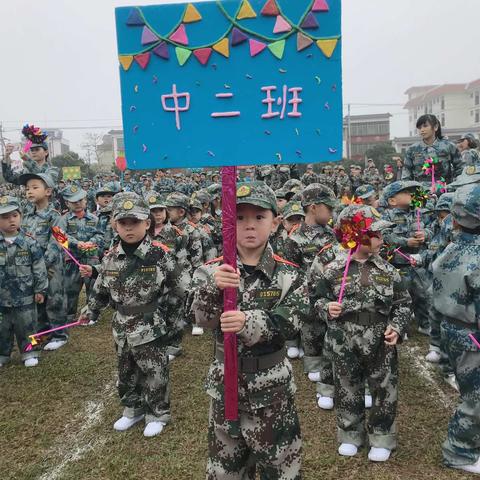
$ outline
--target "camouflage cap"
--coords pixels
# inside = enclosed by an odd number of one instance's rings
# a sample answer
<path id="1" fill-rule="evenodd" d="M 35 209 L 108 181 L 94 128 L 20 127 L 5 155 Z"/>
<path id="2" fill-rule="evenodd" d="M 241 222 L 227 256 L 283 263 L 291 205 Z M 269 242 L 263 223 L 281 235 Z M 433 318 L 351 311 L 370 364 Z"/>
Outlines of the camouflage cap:
<path id="1" fill-rule="evenodd" d="M 354 196 L 361 199 L 367 199 L 377 193 L 375 188 L 371 185 L 366 184 L 358 187 L 355 191 Z"/>
<path id="2" fill-rule="evenodd" d="M 287 165 L 281 165 L 278 170 L 280 171 L 278 172 L 285 173 L 290 173 L 290 167 Z"/>
<path id="3" fill-rule="evenodd" d="M 12 212 L 16 210 L 20 211 L 21 212 L 20 200 L 15 197 L 11 196 L 1 196 L 0 199 L 0 215 Z"/>
<path id="4" fill-rule="evenodd" d="M 287 219 L 294 216 L 300 216 L 305 217 L 305 215 L 304 210 L 302 206 L 301 201 L 291 201 L 284 206 L 283 213 L 283 219 Z"/>
<path id="5" fill-rule="evenodd" d="M 467 185 L 474 184 L 480 182 L 480 165 L 470 165 L 464 168 L 462 174 L 457 177 L 455 181 L 449 184 L 448 187 L 453 189 Z"/>
<path id="6" fill-rule="evenodd" d="M 206 204 L 210 203 L 211 199 L 211 197 L 207 190 L 201 190 L 194 192 L 191 196 L 192 201 L 193 199 L 198 200 L 201 204 Z"/>
<path id="7" fill-rule="evenodd" d="M 171 193 L 166 197 L 165 204 L 168 207 L 175 207 L 182 208 L 186 210 L 188 210 L 189 206 L 189 202 L 190 200 L 188 196 L 179 192 L 175 192 Z"/>
<path id="8" fill-rule="evenodd" d="M 401 181 L 397 181 L 390 184 L 385 187 L 383 191 L 383 197 L 386 202 L 388 199 L 393 197 L 399 193 L 406 190 L 412 190 L 416 188 L 422 187 L 421 183 L 414 181 Z"/>
<path id="9" fill-rule="evenodd" d="M 26 185 L 29 180 L 34 179 L 39 179 L 43 181 L 49 189 L 50 188 L 55 188 L 55 183 L 53 179 L 50 174 L 44 173 L 35 174 L 33 173 L 26 173 L 28 174 L 24 174 L 19 177 L 19 181 L 21 185 Z"/>
<path id="10" fill-rule="evenodd" d="M 134 192 L 121 192 L 116 195 L 113 198 L 111 203 L 114 213 L 116 209 L 120 204 L 122 202 L 129 199 L 134 199 L 137 194 Z"/>
<path id="11" fill-rule="evenodd" d="M 76 185 L 70 185 L 65 188 L 61 193 L 62 197 L 67 201 L 72 203 L 77 202 L 83 199 L 87 196 L 87 192 L 81 188 Z"/>
<path id="12" fill-rule="evenodd" d="M 473 229 L 480 227 L 480 185 L 476 184 L 471 185 L 467 185 L 460 188 L 454 193 L 451 210 L 452 215 L 458 224 L 466 228 Z"/>
<path id="13" fill-rule="evenodd" d="M 114 220 L 119 220 L 128 218 L 132 218 L 140 220 L 144 220 L 148 219 L 150 215 L 150 211 L 148 206 L 144 199 L 137 194 L 130 192 L 131 194 L 128 198 L 122 201 L 116 203 L 113 212 Z"/>
<path id="14" fill-rule="evenodd" d="M 434 209 L 436 212 L 443 211 L 450 211 L 453 199 L 454 194 L 452 193 L 445 193 L 440 196 L 440 197 L 437 202 Z"/>
<path id="15" fill-rule="evenodd" d="M 248 183 L 242 183 L 238 184 L 236 193 L 237 201 L 237 205 L 242 204 L 248 204 L 257 206 L 261 208 L 272 210 L 277 215 L 277 205 L 275 193 L 265 182 L 250 182 Z"/>
<path id="16" fill-rule="evenodd" d="M 189 210 L 191 210 L 195 209 L 203 211 L 203 206 L 201 202 L 197 199 L 191 199 L 190 201 Z"/>
<path id="17" fill-rule="evenodd" d="M 476 139 L 474 134 L 472 133 L 466 133 L 462 135 L 458 141 L 459 142 L 461 142 L 465 140 L 468 140 L 476 144 L 477 144 L 477 139 Z"/>
<path id="18" fill-rule="evenodd" d="M 220 184 L 215 183 L 207 187 L 207 191 L 210 195 L 212 200 L 213 200 L 217 199 L 221 197 L 221 193 L 222 189 Z"/>
<path id="19" fill-rule="evenodd" d="M 286 194 L 287 192 L 282 188 L 280 189 L 275 190 L 275 195 L 277 199 L 286 199 Z"/>
<path id="20" fill-rule="evenodd" d="M 259 171 L 262 175 L 266 176 L 269 175 L 274 172 L 274 167 L 271 165 L 262 165 L 259 167 Z"/>
<path id="21" fill-rule="evenodd" d="M 48 144 L 45 140 L 44 142 L 38 143 L 32 143 L 30 147 L 31 148 L 41 147 L 42 148 L 47 151 L 49 150 L 48 145 Z"/>
<path id="22" fill-rule="evenodd" d="M 166 208 L 166 203 L 164 197 L 155 192 L 151 193 L 150 193 L 145 196 L 145 200 L 148 205 L 150 210 L 157 208 Z"/>
<path id="23" fill-rule="evenodd" d="M 305 187 L 300 180 L 296 179 L 289 179 L 289 180 L 285 182 L 282 188 L 287 192 L 291 192 L 295 193 L 301 190 Z"/>
<path id="24" fill-rule="evenodd" d="M 382 219 L 380 213 L 374 208 L 369 206 L 359 205 L 350 205 L 345 208 L 340 214 L 337 219 L 336 227 L 339 228 L 342 221 L 347 220 L 353 220 L 353 217 L 359 212 L 363 213 L 364 218 L 370 218 L 374 220 L 370 227 L 369 231 L 375 232 L 384 230 L 393 226 L 393 223 Z"/>
<path id="25" fill-rule="evenodd" d="M 95 197 L 102 196 L 100 195 L 110 194 L 113 196 L 118 193 L 118 189 L 116 187 L 114 182 L 110 182 L 100 186 L 96 191 L 95 193 Z"/>
<path id="26" fill-rule="evenodd" d="M 332 189 L 324 185 L 317 183 L 313 183 L 304 189 L 302 195 L 302 205 L 305 207 L 315 204 L 324 204 L 332 208 L 335 208 L 337 204 L 337 199 Z"/>

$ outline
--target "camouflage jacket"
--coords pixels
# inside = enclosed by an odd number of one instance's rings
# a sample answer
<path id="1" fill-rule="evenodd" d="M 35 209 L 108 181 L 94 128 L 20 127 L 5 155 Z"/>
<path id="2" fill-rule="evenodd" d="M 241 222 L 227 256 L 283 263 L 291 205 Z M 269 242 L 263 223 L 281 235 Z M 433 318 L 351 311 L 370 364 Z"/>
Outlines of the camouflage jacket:
<path id="1" fill-rule="evenodd" d="M 331 247 L 337 243 L 335 235 L 332 229 L 328 226 L 317 225 L 313 226 L 303 223 L 296 229 L 291 231 L 284 243 L 284 253 L 287 260 L 299 265 L 302 270 L 306 272 L 312 264 L 316 256 L 320 254 L 324 262 L 328 263 L 334 259 L 334 251 Z"/>
<path id="2" fill-rule="evenodd" d="M 457 236 L 454 242 L 448 245 L 444 251 L 433 263 L 433 305 L 446 321 L 460 321 L 475 330 L 480 330 L 480 271 L 477 261 L 480 255 L 480 236 L 461 232 Z M 467 336 L 465 342 L 470 342 Z"/>
<path id="3" fill-rule="evenodd" d="M 104 257 L 87 306 L 83 311 L 90 319 L 110 303 L 116 309 L 112 320 L 114 341 L 120 345 L 126 342 L 132 346 L 141 345 L 162 337 L 167 337 L 175 327 L 175 319 L 184 302 L 186 282 L 181 278 L 186 274 L 176 266 L 174 258 L 168 252 L 168 248 L 159 242 L 153 241 L 147 236 L 132 255 L 126 255 L 120 242 Z"/>
<path id="4" fill-rule="evenodd" d="M 137 193 L 138 189 L 138 183 L 132 180 L 128 182 L 123 181 L 122 184 L 122 191 L 127 192 L 132 192 Z"/>
<path id="5" fill-rule="evenodd" d="M 14 172 L 12 168 L 10 163 L 2 162 L 2 173 L 4 178 L 7 182 L 19 185 L 19 179 L 21 175 L 29 173 L 37 174 L 40 173 L 45 173 L 49 174 L 56 184 L 58 180 L 60 171 L 57 167 L 53 166 L 51 163 L 47 162 L 40 166 L 34 161 L 30 159 L 23 161 L 23 169 L 19 172 Z"/>
<path id="6" fill-rule="evenodd" d="M 98 214 L 98 226 L 99 230 L 103 232 L 103 248 L 101 254 L 105 250 L 109 249 L 112 245 L 112 242 L 115 237 L 116 233 L 113 229 L 111 225 L 112 209 L 112 205 L 108 205 L 101 209 Z"/>
<path id="7" fill-rule="evenodd" d="M 350 180 L 348 176 L 344 175 L 345 176 L 338 176 L 336 180 L 336 186 L 335 190 L 337 194 L 337 196 L 341 197 L 348 194 L 351 195 L 353 194 L 352 189 L 352 185 Z"/>
<path id="8" fill-rule="evenodd" d="M 336 183 L 336 177 L 333 175 L 328 175 L 322 173 L 318 175 L 318 183 L 319 183 L 328 187 L 335 191 Z"/>
<path id="9" fill-rule="evenodd" d="M 43 252 L 45 263 L 48 268 L 59 262 L 63 262 L 62 250 L 58 243 L 52 235 L 52 227 L 56 226 L 60 226 L 61 220 L 61 214 L 49 204 L 44 210 L 38 210 L 34 207 L 26 210 L 22 219 L 22 229 L 35 239 Z"/>
<path id="10" fill-rule="evenodd" d="M 210 261 L 217 257 L 217 250 L 215 246 L 211 235 L 211 231 L 208 225 L 196 224 L 188 220 L 188 224 L 199 232 L 202 248 L 203 263 Z"/>
<path id="11" fill-rule="evenodd" d="M 173 179 L 169 178 L 163 178 L 157 182 L 156 183 L 154 189 L 161 194 L 166 194 L 171 193 L 175 191 L 175 182 Z"/>
<path id="12" fill-rule="evenodd" d="M 285 243 L 289 235 L 285 228 L 281 224 L 275 234 L 272 234 L 270 238 L 270 244 L 275 254 L 280 255 L 278 256 L 285 257 Z"/>
<path id="13" fill-rule="evenodd" d="M 474 149 L 469 149 L 465 150 L 461 153 L 462 163 L 463 166 L 476 165 L 480 164 L 480 154 L 478 150 Z"/>
<path id="14" fill-rule="evenodd" d="M 215 246 L 218 252 L 221 252 L 223 247 L 222 224 L 219 219 L 214 217 L 211 214 L 207 213 L 202 215 L 200 222 L 202 225 L 206 226 L 210 229 L 210 233 Z"/>
<path id="15" fill-rule="evenodd" d="M 406 152 L 402 174 L 402 180 L 413 180 L 426 183 L 430 186 L 431 182 L 431 175 L 426 175 L 422 168 L 425 162 L 429 158 L 436 157 L 439 161 L 435 166 L 435 179 L 438 181 L 443 177 L 447 183 L 451 183 L 456 177 L 462 173 L 462 160 L 459 152 L 456 146 L 451 141 L 443 139 L 437 139 L 431 147 L 422 142 L 418 142 L 408 148 Z"/>
<path id="16" fill-rule="evenodd" d="M 397 253 L 393 253 L 393 251 L 399 247 L 404 254 L 421 254 L 427 247 L 428 242 L 432 239 L 432 231 L 425 226 L 424 215 L 422 212 L 420 224 L 421 230 L 425 232 L 425 236 L 426 240 L 424 246 L 420 248 L 416 248 L 408 247 L 407 242 L 409 238 L 413 237 L 417 229 L 417 217 L 414 211 L 395 208 L 387 209 L 383 212 L 382 219 L 393 223 L 394 225 L 383 232 L 383 236 L 387 249 L 392 252 L 392 261 L 393 265 L 410 265 L 409 261 Z"/>
<path id="17" fill-rule="evenodd" d="M 158 241 L 165 245 L 169 248 L 170 252 L 175 259 L 180 268 L 192 274 L 194 272 L 188 256 L 187 245 L 188 247 L 188 236 L 184 231 L 168 222 L 164 225 L 162 229 L 158 234 L 153 236 L 154 240 Z"/>
<path id="18" fill-rule="evenodd" d="M 99 254 L 103 248 L 103 242 L 104 234 L 99 227 L 99 222 L 98 217 L 87 211 L 82 218 L 78 218 L 74 213 L 70 212 L 64 215 L 60 221 L 60 226 L 67 235 L 69 242 L 69 249 L 74 256 L 83 264 L 94 265 L 98 263 Z M 78 249 L 78 242 L 91 242 L 97 245 L 97 251 L 88 254 Z M 69 257 L 65 257 L 67 262 L 71 261 Z"/>
<path id="19" fill-rule="evenodd" d="M 48 286 L 47 272 L 42 251 L 36 240 L 27 235 L 21 230 L 13 243 L 8 243 L 0 232 L 0 307 L 16 307 L 34 304 L 34 294 L 39 293 L 45 294 Z"/>
<path id="20" fill-rule="evenodd" d="M 188 259 L 194 270 L 204 264 L 203 259 L 202 242 L 201 237 L 200 230 L 195 227 L 192 227 L 186 219 L 183 219 L 181 222 L 174 225 L 187 235 L 188 239 L 186 249 L 187 247 L 187 251 Z"/>
<path id="21" fill-rule="evenodd" d="M 362 178 L 363 183 L 366 184 L 372 185 L 378 188 L 378 187 L 382 185 L 383 181 L 383 177 L 382 176 L 379 172 L 377 168 L 373 168 L 369 169 L 367 168 L 364 172 Z"/>
<path id="22" fill-rule="evenodd" d="M 364 263 L 352 260 L 349 268 L 344 296 L 342 301 L 343 311 L 341 318 L 332 321 L 341 322 L 346 314 L 354 312 L 369 312 L 381 314 L 389 318 L 388 323 L 403 337 L 407 329 L 410 317 L 410 309 L 411 299 L 407 289 L 398 271 L 378 255 L 373 255 Z M 347 260 L 347 253 L 344 251 L 337 255 L 336 259 L 324 267 L 323 272 L 316 270 L 312 272 L 310 287 L 310 295 L 321 320 L 326 322 L 330 320 L 328 316 L 328 303 L 338 301 L 344 272 Z"/>
<path id="23" fill-rule="evenodd" d="M 275 255 L 268 244 L 261 259 L 253 273 L 248 274 L 241 262 L 237 263 L 241 276 L 237 309 L 245 313 L 246 321 L 244 328 L 237 335 L 239 356 L 257 357 L 275 352 L 283 348 L 286 340 L 294 337 L 299 331 L 308 307 L 307 287 L 304 276 L 298 268 Z M 294 394 L 296 389 L 291 365 L 286 357 L 282 362 L 270 368 L 253 373 L 239 373 L 239 408 L 243 410 L 253 410 L 265 407 Z M 219 327 L 219 321 L 223 308 L 223 296 L 221 291 L 216 287 L 213 276 L 215 269 L 220 264 L 220 260 L 203 266 L 195 272 L 193 283 L 193 295 L 192 310 L 199 326 L 214 329 L 217 345 L 223 345 L 223 335 Z M 223 401 L 223 364 L 215 359 L 210 368 L 206 383 L 207 393 L 216 400 Z"/>
<path id="24" fill-rule="evenodd" d="M 301 181 L 303 185 L 307 186 L 314 183 L 320 183 L 318 174 L 314 173 L 310 174 L 305 173 L 301 178 Z"/>

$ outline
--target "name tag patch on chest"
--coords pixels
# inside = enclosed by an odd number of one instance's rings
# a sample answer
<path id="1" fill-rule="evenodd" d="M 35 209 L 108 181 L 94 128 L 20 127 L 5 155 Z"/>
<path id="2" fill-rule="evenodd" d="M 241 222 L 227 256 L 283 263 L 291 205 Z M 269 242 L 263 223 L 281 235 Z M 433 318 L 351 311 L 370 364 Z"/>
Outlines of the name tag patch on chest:
<path id="1" fill-rule="evenodd" d="M 281 292 L 283 292 L 279 289 L 262 289 L 255 292 L 255 298 L 262 300 L 279 299 L 281 296 Z"/>
<path id="2" fill-rule="evenodd" d="M 140 268 L 140 273 L 145 274 L 155 274 L 156 272 L 156 267 L 154 266 L 145 266 Z"/>
<path id="3" fill-rule="evenodd" d="M 386 286 L 390 286 L 392 281 L 390 277 L 385 275 L 374 275 L 373 278 L 374 282 L 378 284 Z"/>
<path id="4" fill-rule="evenodd" d="M 29 256 L 29 252 L 25 250 L 17 250 L 15 254 L 17 256 L 26 257 L 24 256 Z"/>
<path id="5" fill-rule="evenodd" d="M 304 247 L 303 250 L 306 253 L 313 253 L 315 252 L 320 248 L 315 245 L 308 245 Z"/>
<path id="6" fill-rule="evenodd" d="M 86 224 L 87 226 L 91 226 L 95 227 L 96 226 L 96 222 L 94 221 L 87 221 Z"/>
<path id="7" fill-rule="evenodd" d="M 117 277 L 119 276 L 119 271 L 113 270 L 106 270 L 105 273 L 106 276 Z"/>

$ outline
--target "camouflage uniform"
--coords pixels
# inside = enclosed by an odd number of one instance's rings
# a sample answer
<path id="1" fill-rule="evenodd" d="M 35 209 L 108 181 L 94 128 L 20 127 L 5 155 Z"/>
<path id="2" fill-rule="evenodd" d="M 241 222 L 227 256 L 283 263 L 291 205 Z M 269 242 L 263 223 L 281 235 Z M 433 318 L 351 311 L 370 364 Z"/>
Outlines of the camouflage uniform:
<path id="1" fill-rule="evenodd" d="M 370 167 L 367 167 L 364 171 L 362 181 L 364 183 L 372 185 L 378 190 L 382 187 L 383 179 L 379 172 L 377 168 L 373 166 Z"/>
<path id="2" fill-rule="evenodd" d="M 23 361 L 39 356 L 35 351 L 25 352 L 25 347 L 30 343 L 28 336 L 37 332 L 37 313 L 34 298 L 35 293 L 46 294 L 48 284 L 47 273 L 42 251 L 37 242 L 20 230 L 15 240 L 11 244 L 0 231 L 0 365 L 9 362 L 15 336 Z M 20 211 L 20 204 L 16 198 L 4 196 L 0 198 L 0 214 L 8 213 L 16 210 Z"/>
<path id="3" fill-rule="evenodd" d="M 119 243 L 104 257 L 100 271 L 87 305 L 82 313 L 90 319 L 110 303 L 115 311 L 112 321 L 114 338 L 117 350 L 119 374 L 118 391 L 124 410 L 123 416 L 130 418 L 146 413 L 146 422 L 160 421 L 166 424 L 170 422 L 169 376 L 167 350 L 168 338 L 174 328 L 176 313 L 184 298 L 183 282 L 179 277 L 180 273 L 166 247 L 159 242 L 151 241 L 147 235 L 132 254 L 125 253 L 123 241 Z M 130 200 L 125 200 L 115 212 L 114 219 L 135 218 L 143 221 L 149 217 L 149 209 L 144 200 L 137 196 Z"/>
<path id="4" fill-rule="evenodd" d="M 336 179 L 336 192 L 338 197 L 341 197 L 345 195 L 350 195 L 353 193 L 352 189 L 352 185 L 349 176 L 345 174 L 343 175 L 338 175 Z"/>
<path id="5" fill-rule="evenodd" d="M 470 466 L 477 463 L 480 458 L 480 352 L 467 335 L 480 333 L 479 313 L 480 297 L 480 281 L 478 263 L 480 252 L 480 237 L 476 234 L 461 231 L 455 241 L 449 245 L 433 264 L 434 306 L 442 318 L 441 331 L 448 356 L 453 368 L 460 391 L 459 403 L 450 421 L 448 428 L 448 436 L 443 445 L 443 456 L 446 464 L 453 467 Z M 461 228 L 476 229 L 480 228 L 480 185 L 470 185 L 457 190 L 453 199 L 452 215 Z M 475 473 L 480 473 L 478 466 Z"/>
<path id="6" fill-rule="evenodd" d="M 304 223 L 292 233 L 285 242 L 284 252 L 286 259 L 300 266 L 301 270 L 309 277 L 310 269 L 317 256 L 322 264 L 327 264 L 335 258 L 335 248 L 337 241 L 333 231 L 328 225 L 308 225 Z M 305 352 L 304 367 L 306 373 L 320 372 L 320 381 L 317 385 L 317 392 L 325 396 L 333 396 L 333 374 L 330 361 L 326 357 L 324 350 L 324 341 L 326 326 L 324 322 L 319 322 L 312 308 L 302 328 L 302 339 Z M 336 199 L 332 190 L 320 184 L 312 184 L 304 190 L 302 204 L 304 208 L 313 204 L 324 204 L 333 208 L 336 204 Z"/>
<path id="7" fill-rule="evenodd" d="M 384 233 L 385 244 L 392 250 L 398 248 L 406 255 L 413 255 L 422 254 L 426 249 L 426 245 L 430 240 L 432 235 L 430 230 L 426 228 L 423 213 L 419 227 L 425 232 L 425 245 L 420 248 L 408 247 L 407 242 L 408 238 L 412 237 L 417 230 L 417 217 L 414 211 L 395 208 L 387 208 L 383 214 L 383 219 L 394 225 Z M 391 262 L 399 270 L 407 285 L 413 301 L 412 306 L 416 321 L 419 327 L 425 330 L 429 330 L 429 310 L 431 303 L 431 297 L 429 293 L 429 283 L 426 269 L 420 266 L 413 267 L 408 260 L 394 252 Z M 399 181 L 391 184 L 385 188 L 383 196 L 385 201 L 404 190 L 418 188 L 421 184 L 411 181 Z"/>
<path id="8" fill-rule="evenodd" d="M 271 236 L 270 242 L 275 253 L 283 257 L 285 254 L 285 243 L 290 234 L 297 230 L 301 226 L 301 222 L 293 227 L 289 233 L 281 224 L 276 233 Z M 305 217 L 303 207 L 300 201 L 290 201 L 285 207 L 282 213 L 282 217 L 286 220 L 290 219 L 295 216 L 302 217 L 302 222 Z"/>
<path id="9" fill-rule="evenodd" d="M 46 330 L 64 325 L 67 319 L 67 310 L 65 290 L 65 265 L 61 248 L 52 235 L 52 227 L 60 225 L 62 215 L 49 204 L 45 209 L 38 210 L 32 204 L 31 208 L 25 210 L 22 220 L 22 229 L 35 239 L 43 253 L 48 275 L 48 289 L 44 303 L 37 305 L 39 330 Z M 18 180 L 25 185 L 28 180 L 35 178 L 42 179 L 49 188 L 54 188 L 54 183 L 52 178 L 45 174 L 25 174 Z M 59 330 L 51 334 L 51 338 L 61 340 L 68 338 L 67 330 Z"/>
<path id="10" fill-rule="evenodd" d="M 103 232 L 99 229 L 98 218 L 86 210 L 82 218 L 77 217 L 74 213 L 70 212 L 63 216 L 60 221 L 60 227 L 67 234 L 69 242 L 69 249 L 75 258 L 82 264 L 95 266 L 99 263 L 99 253 L 103 247 Z M 66 257 L 65 276 L 65 288 L 67 300 L 67 318 L 68 322 L 73 322 L 77 312 L 78 301 L 81 288 L 85 285 L 87 297 L 89 295 L 92 284 L 91 279 L 81 277 L 78 267 L 69 257 Z M 86 192 L 75 186 L 71 186 L 65 190 L 62 194 L 67 201 L 72 202 L 78 201 L 86 197 Z M 78 242 L 91 242 L 97 245 L 97 250 L 88 255 L 78 248 Z"/>
<path id="11" fill-rule="evenodd" d="M 462 160 L 459 152 L 455 145 L 450 141 L 445 139 L 436 139 L 433 145 L 429 146 L 422 141 L 416 143 L 408 148 L 406 152 L 402 174 L 402 180 L 413 180 L 431 185 L 431 180 L 430 176 L 426 176 L 422 168 L 426 160 L 430 158 L 438 158 L 439 162 L 435 166 L 435 180 L 438 181 L 443 177 L 447 183 L 451 183 L 462 172 Z"/>
<path id="12" fill-rule="evenodd" d="M 313 183 L 320 183 L 318 174 L 314 172 L 312 164 L 308 164 L 310 165 L 307 165 L 307 170 L 305 174 L 301 177 L 301 183 L 306 186 L 307 186 Z"/>
<path id="13" fill-rule="evenodd" d="M 202 262 L 204 263 L 213 259 L 217 257 L 217 250 L 214 244 L 212 239 L 210 227 L 207 225 L 202 225 L 199 221 L 198 225 L 191 221 L 188 221 L 188 225 L 195 229 L 199 232 L 202 248 Z M 202 209 L 202 204 L 197 200 L 190 200 L 190 208 L 195 208 L 201 211 Z"/>
<path id="14" fill-rule="evenodd" d="M 290 179 L 290 168 L 286 165 L 279 165 L 273 173 L 272 172 L 271 188 L 275 190 L 282 188 L 285 183 Z"/>
<path id="15" fill-rule="evenodd" d="M 275 168 L 271 165 L 263 165 L 259 167 L 258 168 L 256 178 L 260 181 L 264 181 L 267 185 L 271 186 L 272 182 L 273 175 Z"/>
<path id="16" fill-rule="evenodd" d="M 327 342 L 332 347 L 335 376 L 335 403 L 339 443 L 348 443 L 359 447 L 364 444 L 367 431 L 370 446 L 392 450 L 396 447 L 396 427 L 395 423 L 398 383 L 398 363 L 396 347 L 386 346 L 384 342 L 384 332 L 389 324 L 402 338 L 405 333 L 409 318 L 410 297 L 398 272 L 378 255 L 372 255 L 365 263 L 352 260 L 348 273 L 344 297 L 342 303 L 343 310 L 341 317 L 331 320 L 328 314 L 328 304 L 338 300 L 348 254 L 344 251 L 320 273 L 312 272 L 312 288 L 316 311 L 322 321 L 328 323 Z M 382 231 L 389 223 L 380 220 L 370 207 L 350 206 L 343 211 L 338 220 L 350 218 L 361 210 L 366 218 L 374 218 L 371 231 Z M 365 433 L 365 380 L 367 380 L 373 397 L 373 405 L 368 418 Z"/>

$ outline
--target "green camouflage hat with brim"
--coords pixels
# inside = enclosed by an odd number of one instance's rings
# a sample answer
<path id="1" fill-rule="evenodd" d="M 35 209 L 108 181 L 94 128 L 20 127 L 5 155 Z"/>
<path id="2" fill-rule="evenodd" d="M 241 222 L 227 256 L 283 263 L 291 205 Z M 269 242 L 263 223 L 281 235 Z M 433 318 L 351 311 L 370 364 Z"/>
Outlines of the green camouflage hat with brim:
<path id="1" fill-rule="evenodd" d="M 98 196 L 107 195 L 109 194 L 113 196 L 119 193 L 117 188 L 116 187 L 114 182 L 109 182 L 104 185 L 101 186 L 96 190 L 95 195 L 96 199 Z"/>
<path id="2" fill-rule="evenodd" d="M 238 183 L 236 192 L 237 202 L 236 200 L 237 205 L 246 204 L 257 206 L 266 209 L 271 210 L 277 215 L 277 203 L 274 191 L 264 182 L 249 182 L 247 183 Z"/>
<path id="3" fill-rule="evenodd" d="M 305 217 L 305 214 L 301 201 L 290 201 L 290 202 L 286 204 L 283 210 L 282 215 L 284 219 L 288 219 L 292 217 L 297 216 Z"/>
<path id="4" fill-rule="evenodd" d="M 480 184 L 473 184 L 464 186 L 458 189 L 454 194 L 451 209 L 451 214 L 456 222 L 463 227 L 470 229 L 475 229 L 480 227 Z"/>
<path id="5" fill-rule="evenodd" d="M 197 199 L 190 199 L 189 209 L 190 211 L 194 209 L 200 210 L 203 211 L 203 206 L 201 202 Z"/>
<path id="6" fill-rule="evenodd" d="M 148 205 L 150 210 L 158 208 L 166 209 L 166 205 L 165 198 L 157 193 L 150 193 L 145 196 L 145 200 Z"/>
<path id="7" fill-rule="evenodd" d="M 113 212 L 114 220 L 118 220 L 130 218 L 140 220 L 147 220 L 150 216 L 150 210 L 148 205 L 144 199 L 140 196 L 134 193 L 133 195 L 117 203 Z"/>
<path id="8" fill-rule="evenodd" d="M 345 208 L 340 214 L 337 219 L 336 226 L 338 228 L 340 228 L 342 221 L 350 221 L 354 222 L 354 218 L 360 211 L 363 215 L 363 218 L 367 219 L 369 218 L 373 220 L 373 221 L 367 231 L 377 232 L 381 232 L 386 229 L 393 227 L 395 225 L 392 223 L 382 219 L 381 214 L 373 207 L 362 205 L 350 205 Z"/>
<path id="9" fill-rule="evenodd" d="M 173 192 L 168 195 L 165 200 L 165 205 L 168 207 L 173 207 L 182 208 L 186 210 L 188 210 L 189 206 L 189 202 L 190 200 L 188 196 L 179 192 Z"/>
<path id="10" fill-rule="evenodd" d="M 443 193 L 439 198 L 434 208 L 435 212 L 446 211 L 450 211 L 453 201 L 454 194 L 452 193 Z"/>
<path id="11" fill-rule="evenodd" d="M 383 197 L 386 202 L 388 199 L 393 197 L 399 193 L 406 191 L 413 191 L 418 188 L 422 187 L 421 183 L 414 181 L 400 180 L 402 181 L 397 181 L 390 184 L 385 187 L 383 191 Z"/>
<path id="12" fill-rule="evenodd" d="M 19 177 L 19 181 L 21 185 L 27 185 L 28 180 L 37 179 L 42 180 L 48 188 L 55 188 L 55 183 L 53 179 L 50 174 L 44 173 L 37 173 L 39 174 L 31 173 L 28 173 L 24 174 Z"/>
<path id="13" fill-rule="evenodd" d="M 333 190 L 326 186 L 322 184 L 317 183 L 313 183 L 304 189 L 302 193 L 302 203 L 303 207 L 306 207 L 312 205 L 324 204 L 331 208 L 336 208 L 338 201 Z"/>
<path id="14" fill-rule="evenodd" d="M 366 184 L 358 187 L 355 191 L 354 196 L 357 198 L 363 199 L 367 199 L 371 197 L 377 193 L 375 188 L 371 185 Z"/>
<path id="15" fill-rule="evenodd" d="M 475 165 L 470 165 L 465 167 L 460 175 L 456 179 L 456 180 L 448 185 L 448 189 L 449 188 L 455 189 L 467 185 L 478 183 L 480 182 L 480 163 Z"/>
<path id="16" fill-rule="evenodd" d="M 61 193 L 62 197 L 67 201 L 73 203 L 77 202 L 87 197 L 87 192 L 81 188 L 76 185 L 70 185 L 65 188 Z"/>
<path id="17" fill-rule="evenodd" d="M 14 211 L 17 210 L 21 213 L 21 207 L 20 202 L 18 198 L 11 196 L 5 195 L 0 197 L 0 215 L 3 214 L 9 213 Z"/>
<path id="18" fill-rule="evenodd" d="M 193 199 L 197 200 L 203 204 L 207 204 L 211 202 L 211 196 L 207 191 L 202 189 L 196 192 L 195 192 L 191 195 L 191 199 Z"/>

